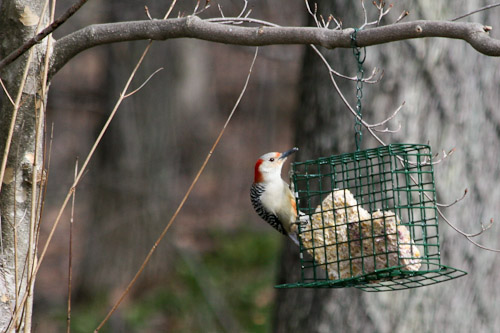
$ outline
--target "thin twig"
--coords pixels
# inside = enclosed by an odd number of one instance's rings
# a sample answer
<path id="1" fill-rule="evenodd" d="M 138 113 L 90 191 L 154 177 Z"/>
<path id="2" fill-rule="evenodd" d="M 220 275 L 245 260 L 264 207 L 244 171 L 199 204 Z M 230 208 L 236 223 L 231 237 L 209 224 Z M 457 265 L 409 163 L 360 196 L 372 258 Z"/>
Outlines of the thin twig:
<path id="1" fill-rule="evenodd" d="M 153 19 L 149 11 L 149 10 L 148 6 L 144 6 L 144 8 L 146 15 L 149 19 L 149 20 L 153 20 Z"/>
<path id="2" fill-rule="evenodd" d="M 196 13 L 199 7 L 200 3 L 201 0 L 197 0 L 197 2 L 194 8 L 192 15 L 196 15 Z"/>
<path id="3" fill-rule="evenodd" d="M 71 329 L 71 305 L 72 283 L 72 259 L 73 251 L 72 253 L 73 243 L 73 235 L 74 213 L 75 202 L 76 192 L 76 188 L 72 196 L 71 212 L 70 217 L 69 243 L 69 248 L 68 271 L 68 287 L 67 310 L 67 333 L 70 333 Z M 75 163 L 75 168 L 74 177 L 75 181 L 78 174 L 78 157 Z"/>
<path id="4" fill-rule="evenodd" d="M 3 90 L 11 103 L 14 107 L 15 103 L 7 90 L 4 84 L 2 79 L 0 77 L 0 85 L 2 86 Z"/>
<path id="5" fill-rule="evenodd" d="M 305 0 L 305 3 L 307 10 L 311 17 L 313 17 L 313 18 L 315 22 L 317 27 L 320 28 L 321 28 L 321 24 L 319 22 L 317 18 L 317 5 L 315 2 L 315 6 L 314 13 L 311 9 L 308 0 Z"/>
<path id="6" fill-rule="evenodd" d="M 476 246 L 482 249 L 493 252 L 500 252 L 500 249 L 496 249 L 484 246 L 484 245 L 478 243 L 471 238 L 476 237 L 480 235 L 491 227 L 493 223 L 493 219 L 490 219 L 490 223 L 486 228 L 481 222 L 481 226 L 482 230 L 479 232 L 474 234 L 470 234 L 465 232 L 461 230 L 452 223 L 448 219 L 442 212 L 439 208 L 436 208 L 438 212 L 438 213 L 441 217 L 450 227 L 463 236 L 470 242 Z"/>
<path id="7" fill-rule="evenodd" d="M 131 96 L 143 88 L 154 75 L 160 71 L 164 69 L 163 68 L 159 68 L 148 77 L 138 88 L 129 93 L 124 96 L 124 98 L 127 98 Z"/>
<path id="8" fill-rule="evenodd" d="M 364 4 L 364 0 L 359 0 L 361 1 L 362 11 L 363 9 L 364 24 L 359 28 L 360 30 L 364 28 L 364 27 L 368 25 L 367 20 L 368 20 L 367 16 L 367 12 Z"/>
<path id="9" fill-rule="evenodd" d="M 379 0 L 379 4 L 377 6 L 377 4 L 374 0 L 373 2 L 374 6 L 378 9 L 379 13 L 378 19 L 376 25 L 379 26 L 381 21 L 383 17 L 389 13 L 393 6 L 393 4 L 389 4 L 388 9 L 384 11 L 385 3 L 385 1 L 383 0 Z"/>
<path id="10" fill-rule="evenodd" d="M 173 0 L 168 10 L 163 18 L 165 20 L 169 17 L 172 11 L 176 4 L 177 0 Z"/>
<path id="11" fill-rule="evenodd" d="M 322 15 L 319 15 L 321 20 L 321 23 L 319 22 L 318 17 L 317 11 L 318 7 L 316 2 L 314 8 L 314 12 L 312 11 L 310 6 L 308 0 L 305 0 L 306 9 L 315 22 L 317 27 L 320 28 L 329 29 L 329 25 L 333 20 L 337 26 L 331 29 L 334 30 L 340 30 L 342 29 L 342 25 L 341 21 L 337 20 L 332 14 L 330 14 L 326 23 Z"/>
<path id="12" fill-rule="evenodd" d="M 39 213 L 39 220 L 41 221 L 44 209 L 45 201 L 47 190 L 47 185 L 50 171 L 49 173 L 51 162 L 51 157 L 54 134 L 54 123 L 52 123 L 50 137 L 48 153 L 44 152 L 44 158 L 43 164 L 44 168 L 43 172 L 43 194 L 41 194 L 42 199 L 40 208 Z M 36 234 L 36 244 L 38 244 L 41 223 L 38 223 L 38 226 Z M 47 162 L 45 159 L 47 155 Z"/>
<path id="13" fill-rule="evenodd" d="M 240 13 L 237 17 L 243 17 L 244 14 L 248 5 L 248 1 L 246 0 L 244 0 L 244 4 L 242 9 Z"/>
<path id="14" fill-rule="evenodd" d="M 384 75 L 384 71 L 380 70 L 376 67 L 374 67 L 370 76 L 361 80 L 363 83 L 374 84 L 380 82 Z M 336 71 L 332 68 L 330 66 L 329 70 L 333 72 L 336 76 L 352 81 L 357 81 L 357 77 L 355 76 L 351 77 L 340 73 Z"/>
<path id="15" fill-rule="evenodd" d="M 397 133 L 401 130 L 402 126 L 401 123 L 399 123 L 397 128 L 395 129 L 390 129 L 387 127 L 384 129 L 379 129 L 374 127 L 373 130 L 378 133 L 390 133 L 392 134 Z"/>
<path id="16" fill-rule="evenodd" d="M 443 150 L 442 153 L 442 157 L 441 157 L 437 160 L 434 159 L 441 155 L 438 153 L 433 157 L 432 157 L 431 161 L 425 161 L 421 164 L 424 165 L 430 164 L 435 165 L 439 164 L 443 161 L 452 155 L 456 150 L 457 149 L 453 148 L 447 152 Z"/>
<path id="17" fill-rule="evenodd" d="M 408 10 L 404 10 L 398 18 L 394 23 L 398 23 L 399 22 L 405 18 L 409 15 L 409 11 Z"/>
<path id="18" fill-rule="evenodd" d="M 494 4 L 488 5 L 475 10 L 470 12 L 454 18 L 449 21 L 456 21 L 466 17 L 482 11 L 490 9 L 496 7 L 500 6 L 500 3 L 496 3 Z"/>
<path id="19" fill-rule="evenodd" d="M 211 7 L 210 2 L 211 1 L 206 1 L 204 7 L 202 9 L 198 10 L 199 4 L 200 4 L 200 0 L 198 0 L 195 8 L 192 15 L 198 15 L 202 13 Z"/>
<path id="20" fill-rule="evenodd" d="M 365 18 L 365 23 L 358 29 L 361 30 L 369 26 L 379 26 L 381 21 L 383 17 L 389 13 L 392 8 L 392 4 L 391 6 L 390 4 L 388 9 L 384 11 L 385 2 L 384 1 L 380 1 L 378 6 L 375 1 L 374 3 L 373 1 L 374 6 L 378 9 L 379 13 L 377 20 L 375 20 L 371 22 L 367 22 L 367 13 L 364 4 L 363 0 L 362 1 L 362 5 Z"/>
<path id="21" fill-rule="evenodd" d="M 244 86 L 236 102 L 223 127 L 206 157 L 202 165 L 173 215 L 164 229 L 156 241 L 137 272 L 119 298 L 115 303 L 104 319 L 99 325 L 94 332 L 98 332 L 116 310 L 127 295 L 149 262 L 153 254 L 180 212 L 205 168 L 213 153 L 224 133 L 246 90 L 258 53 L 258 47 L 257 47 Z"/>
<path id="22" fill-rule="evenodd" d="M 227 23 L 235 24 L 243 22 L 252 23 L 268 26 L 273 27 L 280 27 L 280 26 L 271 22 L 266 21 L 252 18 L 244 17 L 222 17 L 218 18 L 212 18 L 206 19 L 203 21 L 212 22 L 223 24 L 229 24 Z"/>
<path id="23" fill-rule="evenodd" d="M 468 192 L 468 189 L 466 188 L 463 193 L 462 197 L 455 199 L 452 203 L 446 204 L 437 203 L 436 205 L 439 207 L 447 208 L 452 206 L 461 201 L 465 198 Z"/>
<path id="24" fill-rule="evenodd" d="M 252 12 L 252 9 L 249 9 L 247 13 L 244 17 L 244 18 L 248 18 Z"/>
<path id="25" fill-rule="evenodd" d="M 493 224 L 493 219 L 490 219 L 489 225 L 485 227 L 481 221 L 481 230 L 476 233 L 467 233 L 455 226 L 443 213 L 438 205 L 436 205 L 436 209 L 439 215 L 450 227 L 463 236 L 470 242 L 474 245 L 482 249 L 487 250 L 493 252 L 500 252 L 500 249 L 496 249 L 485 246 L 476 242 L 472 238 L 476 237 L 482 234 L 489 229 L 490 229 Z M 434 197 L 425 191 L 421 192 L 430 202 L 434 202 Z M 412 180 L 414 184 L 418 184 L 417 180 L 412 176 L 414 175 L 409 175 L 410 179 Z M 403 166 L 404 161 L 400 158 L 400 162 Z"/>
<path id="26" fill-rule="evenodd" d="M 405 100 L 395 111 L 393 114 L 384 120 L 378 123 L 372 124 L 369 125 L 369 127 L 373 128 L 382 126 L 387 123 L 387 122 L 391 120 L 398 114 L 401 109 L 405 104 Z"/>
<path id="27" fill-rule="evenodd" d="M 55 20 L 48 26 L 40 32 L 17 49 L 10 53 L 10 54 L 0 61 L 0 70 L 6 66 L 11 63 L 28 50 L 32 48 L 34 45 L 42 40 L 47 36 L 53 32 L 66 21 L 82 7 L 88 0 L 79 0 L 74 4 L 64 13 Z"/>
<path id="28" fill-rule="evenodd" d="M 226 17 L 225 16 L 222 10 L 222 8 L 220 4 L 216 5 L 218 6 L 219 11 L 222 18 Z"/>

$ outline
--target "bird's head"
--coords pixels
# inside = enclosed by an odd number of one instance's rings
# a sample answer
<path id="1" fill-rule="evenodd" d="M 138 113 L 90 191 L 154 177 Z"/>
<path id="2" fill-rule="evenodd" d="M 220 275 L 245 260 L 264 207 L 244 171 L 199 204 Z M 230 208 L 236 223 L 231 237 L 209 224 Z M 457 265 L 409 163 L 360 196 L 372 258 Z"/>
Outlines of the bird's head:
<path id="1" fill-rule="evenodd" d="M 276 152 L 272 152 L 262 155 L 257 161 L 255 165 L 255 170 L 254 183 L 259 183 L 269 181 L 277 178 L 281 179 L 281 172 L 283 164 L 288 156 L 299 150 L 295 147 L 291 149 L 282 153 Z"/>

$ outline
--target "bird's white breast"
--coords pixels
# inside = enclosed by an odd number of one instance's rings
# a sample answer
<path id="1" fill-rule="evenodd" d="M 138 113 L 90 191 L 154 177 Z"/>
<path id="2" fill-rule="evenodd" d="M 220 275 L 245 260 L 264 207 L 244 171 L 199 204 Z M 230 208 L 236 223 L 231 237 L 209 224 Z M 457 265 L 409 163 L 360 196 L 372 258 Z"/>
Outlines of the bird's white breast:
<path id="1" fill-rule="evenodd" d="M 290 232 L 291 223 L 295 221 L 296 213 L 290 201 L 293 200 L 293 196 L 287 184 L 281 178 L 277 181 L 269 182 L 265 185 L 265 190 L 262 195 L 261 200 L 262 204 L 266 210 L 275 215 L 276 215 L 287 231 Z"/>

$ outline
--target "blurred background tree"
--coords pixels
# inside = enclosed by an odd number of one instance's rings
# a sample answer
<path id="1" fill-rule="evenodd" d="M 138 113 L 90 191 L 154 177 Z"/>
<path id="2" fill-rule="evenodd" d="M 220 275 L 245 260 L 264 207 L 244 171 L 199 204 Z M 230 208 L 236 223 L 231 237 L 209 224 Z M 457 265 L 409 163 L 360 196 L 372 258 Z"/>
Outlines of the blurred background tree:
<path id="1" fill-rule="evenodd" d="M 453 155 L 435 167 L 438 202 L 449 203 L 462 196 L 465 188 L 470 190 L 464 201 L 446 210 L 446 214 L 456 226 L 468 232 L 480 230 L 480 222 L 487 224 L 491 217 L 497 217 L 500 191 L 495 184 L 500 173 L 499 156 L 500 136 L 499 95 L 500 73 L 498 59 L 483 57 L 463 43 L 440 39 L 406 41 L 366 48 L 365 70 L 369 73 L 375 65 L 386 72 L 380 84 L 364 86 L 362 103 L 364 119 L 371 123 L 376 123 L 390 116 L 404 100 L 405 106 L 393 122 L 392 129 L 401 123 L 401 130 L 395 134 L 382 136 L 386 142 L 430 143 L 435 153 L 456 148 Z M 499 306 L 500 287 L 495 283 L 500 257 L 496 254 L 475 247 L 441 220 L 440 225 L 442 258 L 445 264 L 467 270 L 470 275 L 443 284 L 403 291 L 382 293 L 366 293 L 352 288 L 343 290 L 305 289 L 280 290 L 277 294 L 276 307 L 275 332 L 422 332 L 491 332 L 500 322 L 495 310 Z M 305 54 L 301 76 L 299 111 L 297 117 L 295 142 L 300 149 L 296 158 L 302 160 L 354 151 L 354 120 L 335 92 L 323 64 L 310 47 Z M 457 1 L 451 6 L 446 2 L 411 1 L 398 4 L 409 11 L 412 19 L 450 19 L 485 4 L 481 1 Z M 332 13 L 343 21 L 344 27 L 360 26 L 362 16 L 361 9 L 357 1 L 317 1 L 320 13 L 325 17 Z M 299 265 L 296 250 L 288 243 L 281 264 L 279 283 L 299 281 Z M 347 49 L 323 52 L 333 67 L 351 76 L 355 75 L 357 68 L 352 51 Z M 500 248 L 498 224 L 477 240 L 494 248 Z M 480 22 L 498 22 L 499 9 L 475 14 L 466 20 Z M 338 80 L 341 88 L 351 103 L 355 106 L 355 83 Z M 365 132 L 362 148 L 371 148 L 379 145 Z M 394 22 L 402 11 L 398 7 L 383 22 Z M 309 17 L 309 26 L 315 23 Z"/>

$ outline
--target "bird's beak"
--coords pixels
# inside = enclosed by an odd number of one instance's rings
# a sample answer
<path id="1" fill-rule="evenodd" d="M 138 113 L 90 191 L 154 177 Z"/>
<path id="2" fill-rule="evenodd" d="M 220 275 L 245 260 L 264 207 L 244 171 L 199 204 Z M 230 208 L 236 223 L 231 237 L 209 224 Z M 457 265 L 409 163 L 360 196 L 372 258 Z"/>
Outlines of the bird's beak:
<path id="1" fill-rule="evenodd" d="M 295 147 L 291 149 L 282 153 L 281 154 L 279 158 L 280 159 L 285 159 L 290 155 L 298 151 L 299 149 Z"/>

